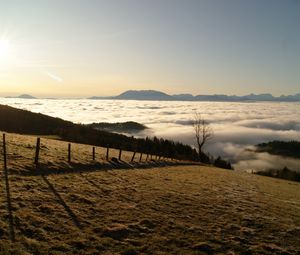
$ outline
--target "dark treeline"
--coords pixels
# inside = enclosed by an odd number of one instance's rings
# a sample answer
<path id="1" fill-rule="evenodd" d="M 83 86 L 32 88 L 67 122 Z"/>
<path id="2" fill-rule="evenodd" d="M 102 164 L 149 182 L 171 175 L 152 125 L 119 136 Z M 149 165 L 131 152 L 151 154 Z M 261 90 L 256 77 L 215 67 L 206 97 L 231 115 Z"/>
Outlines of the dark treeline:
<path id="1" fill-rule="evenodd" d="M 260 152 L 268 152 L 271 154 L 286 156 L 297 158 L 300 158 L 300 142 L 298 141 L 287 141 L 289 142 L 281 141 L 270 141 L 272 142 L 258 144 L 257 146 L 257 150 Z"/>
<path id="2" fill-rule="evenodd" d="M 187 145 L 177 142 L 155 137 L 153 138 L 134 138 L 133 136 L 129 137 L 124 135 L 112 133 L 91 128 L 84 125 L 76 125 L 70 129 L 61 129 L 55 134 L 62 138 L 63 140 L 80 143 L 90 144 L 104 147 L 108 146 L 112 148 L 141 152 L 145 154 L 150 154 L 160 156 L 173 158 L 185 160 L 197 160 L 197 154 L 196 150 Z"/>
<path id="3" fill-rule="evenodd" d="M 144 125 L 136 122 L 130 121 L 126 121 L 128 122 L 123 122 L 111 123 L 103 122 L 88 124 L 86 125 L 96 129 L 109 131 L 116 132 L 127 132 L 132 133 L 132 131 L 141 131 L 146 129 L 148 128 Z"/>
<path id="4" fill-rule="evenodd" d="M 218 157 L 214 160 L 213 161 L 214 166 L 225 169 L 232 170 L 233 170 L 233 168 L 230 162 L 223 159 L 220 156 Z"/>
<path id="5" fill-rule="evenodd" d="M 0 130 L 8 132 L 13 132 L 22 134 L 39 135 L 55 135 L 66 141 L 87 144 L 104 147 L 108 146 L 112 148 L 141 152 L 146 154 L 150 154 L 167 157 L 185 160 L 197 160 L 197 154 L 196 150 L 189 146 L 181 143 L 155 137 L 151 139 L 146 137 L 146 139 L 130 137 L 124 135 L 112 133 L 95 129 L 85 125 L 77 124 L 57 118 L 51 117 L 43 114 L 30 112 L 30 111 L 18 109 L 4 105 L 0 105 Z"/>
<path id="6" fill-rule="evenodd" d="M 285 166 L 282 170 L 278 170 L 272 169 L 265 171 L 260 171 L 255 174 L 266 176 L 283 179 L 300 182 L 300 173 L 294 172 L 296 171 L 291 170 L 286 167 Z"/>

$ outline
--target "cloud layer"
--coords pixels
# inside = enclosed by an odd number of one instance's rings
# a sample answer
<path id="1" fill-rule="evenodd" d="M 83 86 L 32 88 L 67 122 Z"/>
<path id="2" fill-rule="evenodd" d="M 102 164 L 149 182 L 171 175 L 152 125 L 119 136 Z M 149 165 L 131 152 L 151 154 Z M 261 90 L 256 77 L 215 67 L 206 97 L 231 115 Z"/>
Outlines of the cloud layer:
<path id="1" fill-rule="evenodd" d="M 0 98 L 0 104 L 7 104 L 12 106 L 46 114 L 79 123 L 136 121 L 146 125 L 151 129 L 136 135 L 143 136 L 157 136 L 177 140 L 195 146 L 195 142 L 192 124 L 194 111 L 198 111 L 211 125 L 214 130 L 214 139 L 204 148 L 212 155 L 220 155 L 229 159 L 233 162 L 236 169 L 241 170 L 263 170 L 269 168 L 280 168 L 285 166 L 300 171 L 300 161 L 262 153 L 254 153 L 252 146 L 258 143 L 276 140 L 300 140 L 300 103 L 255 102 L 251 103 L 225 102 L 178 102 L 105 100 L 84 100 L 80 99 L 58 100 L 42 99 L 33 100 Z"/>

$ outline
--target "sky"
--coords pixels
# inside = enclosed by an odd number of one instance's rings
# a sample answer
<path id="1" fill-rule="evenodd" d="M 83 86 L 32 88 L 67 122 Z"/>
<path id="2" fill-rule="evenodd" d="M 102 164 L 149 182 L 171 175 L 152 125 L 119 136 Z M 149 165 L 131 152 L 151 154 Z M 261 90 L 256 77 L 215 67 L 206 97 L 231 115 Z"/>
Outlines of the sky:
<path id="1" fill-rule="evenodd" d="M 35 0 L 4 1 L 0 0 L 0 95 L 4 96 L 25 93 L 45 97 L 76 97 L 116 95 L 130 89 L 155 89 L 171 94 L 185 93 L 200 94 L 215 94 L 242 95 L 252 93 L 271 93 L 275 96 L 300 93 L 300 0 L 135 0 Z"/>

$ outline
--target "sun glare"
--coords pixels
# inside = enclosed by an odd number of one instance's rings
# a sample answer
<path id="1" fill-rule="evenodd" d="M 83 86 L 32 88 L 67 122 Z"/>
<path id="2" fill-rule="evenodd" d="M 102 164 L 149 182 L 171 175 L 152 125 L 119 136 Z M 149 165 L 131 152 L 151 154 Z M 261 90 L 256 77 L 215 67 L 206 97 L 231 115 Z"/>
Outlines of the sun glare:
<path id="1" fill-rule="evenodd" d="M 7 57 L 9 55 L 11 48 L 11 46 L 9 40 L 5 39 L 0 39 L 0 59 Z"/>

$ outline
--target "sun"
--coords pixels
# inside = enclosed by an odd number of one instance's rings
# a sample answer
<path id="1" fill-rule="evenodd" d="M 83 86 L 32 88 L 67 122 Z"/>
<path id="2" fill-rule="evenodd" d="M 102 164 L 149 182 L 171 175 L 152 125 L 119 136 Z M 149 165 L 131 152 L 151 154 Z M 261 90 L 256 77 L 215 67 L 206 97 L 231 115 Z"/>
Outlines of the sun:
<path id="1" fill-rule="evenodd" d="M 10 53 L 11 49 L 11 45 L 9 41 L 10 40 L 5 39 L 1 39 L 0 37 L 0 59 L 8 57 Z"/>

